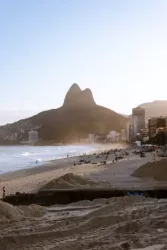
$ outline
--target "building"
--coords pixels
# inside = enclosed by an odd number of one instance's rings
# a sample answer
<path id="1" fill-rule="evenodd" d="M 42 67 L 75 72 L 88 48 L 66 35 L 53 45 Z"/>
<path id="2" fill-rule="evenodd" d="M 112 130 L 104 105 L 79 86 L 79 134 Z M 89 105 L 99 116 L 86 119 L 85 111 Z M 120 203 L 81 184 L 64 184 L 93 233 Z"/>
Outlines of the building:
<path id="1" fill-rule="evenodd" d="M 155 117 L 149 118 L 148 123 L 149 138 L 151 138 L 155 137 L 158 131 L 161 130 L 165 130 L 166 132 L 167 124 L 167 117 L 162 117 L 163 116 L 159 117 Z"/>
<path id="2" fill-rule="evenodd" d="M 140 132 L 140 138 L 143 143 L 147 142 L 149 139 L 149 132 L 148 128 L 144 128 L 146 129 L 141 129 Z"/>
<path id="3" fill-rule="evenodd" d="M 129 143 L 131 141 L 133 136 L 132 131 L 133 133 L 132 129 L 132 125 L 129 121 L 129 123 L 127 123 L 126 130 L 126 138 Z"/>
<path id="4" fill-rule="evenodd" d="M 88 137 L 89 143 L 94 143 L 95 142 L 95 138 L 94 134 L 89 134 Z"/>
<path id="5" fill-rule="evenodd" d="M 126 141 L 127 140 L 126 135 L 126 129 L 122 129 L 121 132 L 120 138 L 122 141 Z"/>
<path id="6" fill-rule="evenodd" d="M 108 136 L 106 136 L 108 140 L 113 142 L 114 140 L 115 142 L 118 135 L 118 132 L 116 131 L 111 131 L 106 135 Z"/>
<path id="7" fill-rule="evenodd" d="M 29 134 L 29 143 L 30 145 L 34 145 L 38 140 L 38 132 L 36 131 L 30 131 Z"/>
<path id="8" fill-rule="evenodd" d="M 145 109 L 140 107 L 136 107 L 138 108 L 133 108 L 132 111 L 132 119 L 133 133 L 133 137 L 136 138 L 136 134 L 140 133 L 141 128 L 142 129 L 145 129 Z"/>

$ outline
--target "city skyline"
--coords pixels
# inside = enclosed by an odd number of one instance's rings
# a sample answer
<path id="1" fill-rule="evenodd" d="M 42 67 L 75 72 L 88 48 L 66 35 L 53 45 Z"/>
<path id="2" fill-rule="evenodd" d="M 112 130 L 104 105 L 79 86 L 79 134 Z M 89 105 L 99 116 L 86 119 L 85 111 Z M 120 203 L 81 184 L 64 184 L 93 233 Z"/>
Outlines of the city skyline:
<path id="1" fill-rule="evenodd" d="M 69 1 L 45 1 L 31 0 L 27 2 L 18 0 L 14 2 L 10 0 L 6 2 L 0 2 L 0 29 L 2 36 L 0 43 L 0 80 L 1 86 L 0 125 L 33 115 L 41 111 L 56 108 L 62 105 L 65 93 L 73 82 L 78 83 L 82 89 L 91 88 L 96 103 L 122 114 L 131 114 L 131 109 L 142 103 L 166 99 L 166 91 L 157 91 L 157 89 L 164 89 L 167 79 L 166 67 L 167 49 L 167 33 L 166 29 L 167 17 L 167 2 L 160 0 L 135 1 L 130 0 L 126 1 L 121 0 L 115 1 L 86 0 L 82 2 L 73 0 Z M 11 113 L 8 118 L 7 112 Z"/>

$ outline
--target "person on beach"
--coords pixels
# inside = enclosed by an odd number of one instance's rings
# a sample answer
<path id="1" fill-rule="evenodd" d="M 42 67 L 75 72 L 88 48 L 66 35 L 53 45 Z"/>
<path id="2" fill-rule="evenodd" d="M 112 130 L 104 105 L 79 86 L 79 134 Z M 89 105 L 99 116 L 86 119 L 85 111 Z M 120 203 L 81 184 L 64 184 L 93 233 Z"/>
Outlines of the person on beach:
<path id="1" fill-rule="evenodd" d="M 6 193 L 5 187 L 3 187 L 3 200 L 5 197 L 5 191 Z"/>

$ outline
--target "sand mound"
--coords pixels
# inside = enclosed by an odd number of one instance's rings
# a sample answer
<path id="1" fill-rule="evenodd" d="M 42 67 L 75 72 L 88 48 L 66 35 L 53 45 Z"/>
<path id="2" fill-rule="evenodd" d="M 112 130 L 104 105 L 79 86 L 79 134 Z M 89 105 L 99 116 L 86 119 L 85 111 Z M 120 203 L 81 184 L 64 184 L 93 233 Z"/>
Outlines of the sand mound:
<path id="1" fill-rule="evenodd" d="M 23 216 L 22 211 L 10 204 L 0 201 L 0 220 L 1 222 L 12 221 L 19 221 Z"/>
<path id="2" fill-rule="evenodd" d="M 159 161 L 157 161 L 149 162 L 143 165 L 136 170 L 136 171 L 131 175 L 135 177 L 146 178 L 152 178 L 156 180 L 165 181 L 167 180 L 167 159 L 163 159 Z"/>
<path id="3" fill-rule="evenodd" d="M 25 218 L 26 217 L 40 217 L 44 215 L 46 211 L 46 208 L 43 207 L 38 205 L 33 204 L 28 206 L 24 206 L 22 205 L 18 206 L 19 210 L 21 210 Z"/>
<path id="4" fill-rule="evenodd" d="M 57 179 L 54 179 L 48 183 L 44 186 L 43 185 L 42 189 L 67 189 L 71 188 L 86 187 L 97 186 L 99 183 L 86 178 L 80 177 L 82 176 L 71 174 L 73 173 L 69 173 L 62 176 Z"/>
<path id="5" fill-rule="evenodd" d="M 23 206 L 14 206 L 10 204 L 0 201 L 0 222 L 18 221 L 24 218 L 29 217 L 40 217 L 44 215 L 46 211 L 46 208 L 37 205 Z"/>

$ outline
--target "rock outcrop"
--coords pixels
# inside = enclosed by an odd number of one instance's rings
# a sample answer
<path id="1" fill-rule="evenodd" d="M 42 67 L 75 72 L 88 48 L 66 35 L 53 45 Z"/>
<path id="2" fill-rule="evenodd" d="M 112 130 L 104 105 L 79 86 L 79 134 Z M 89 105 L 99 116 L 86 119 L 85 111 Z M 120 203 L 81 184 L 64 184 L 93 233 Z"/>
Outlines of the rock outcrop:
<path id="1" fill-rule="evenodd" d="M 86 106 L 95 105 L 95 101 L 94 100 L 93 95 L 90 89 L 88 89 L 88 88 L 82 91 L 79 86 L 75 83 L 70 87 L 70 88 L 67 93 L 65 98 L 63 106 L 75 106 L 77 105 L 82 106 Z"/>

